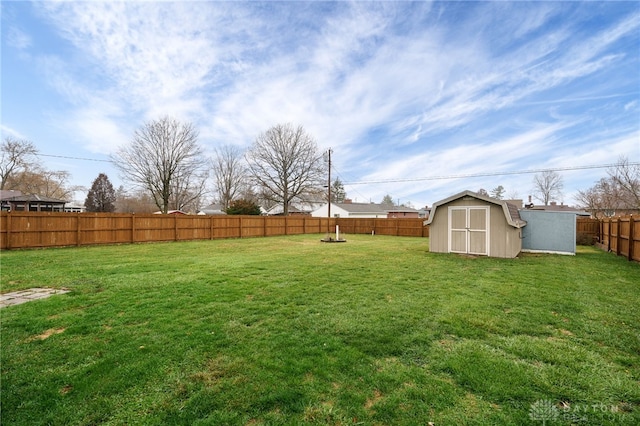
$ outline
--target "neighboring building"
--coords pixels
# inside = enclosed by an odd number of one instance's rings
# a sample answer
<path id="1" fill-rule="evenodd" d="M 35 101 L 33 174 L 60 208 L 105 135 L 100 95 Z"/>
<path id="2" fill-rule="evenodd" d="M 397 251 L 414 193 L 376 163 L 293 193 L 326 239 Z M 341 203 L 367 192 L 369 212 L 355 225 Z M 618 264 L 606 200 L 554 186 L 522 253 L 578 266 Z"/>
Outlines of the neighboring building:
<path id="1" fill-rule="evenodd" d="M 227 214 L 223 209 L 221 204 L 212 204 L 203 208 L 197 212 L 197 215 L 225 215 Z"/>
<path id="2" fill-rule="evenodd" d="M 20 211 L 43 212 L 64 212 L 67 201 L 53 198 L 36 195 L 25 195 L 18 191 L 11 191 L 3 190 L 0 194 L 0 206 L 3 211 Z"/>
<path id="3" fill-rule="evenodd" d="M 310 215 L 310 211 L 302 208 L 300 206 L 290 205 L 288 211 L 289 216 L 296 215 L 298 216 L 303 215 Z M 282 216 L 284 213 L 284 208 L 282 204 L 278 204 L 265 211 L 267 216 Z"/>
<path id="4" fill-rule="evenodd" d="M 301 216 L 299 215 L 308 216 L 312 215 L 312 212 L 319 208 L 322 204 L 322 202 L 311 200 L 307 200 L 303 201 L 295 201 L 291 202 L 289 206 L 288 213 L 290 216 L 294 215 Z M 271 216 L 281 216 L 284 212 L 284 208 L 281 202 L 266 210 L 261 208 L 261 210 L 265 211 L 265 214 Z"/>
<path id="5" fill-rule="evenodd" d="M 528 224 L 520 217 L 517 205 L 490 197 L 481 195 L 471 191 L 464 191 L 437 202 L 432 206 L 430 218 L 424 221 L 424 225 L 430 225 L 430 251 L 444 253 L 455 253 L 479 255 L 484 255 L 493 257 L 510 258 L 516 257 L 520 253 L 522 246 L 522 228 Z"/>
<path id="6" fill-rule="evenodd" d="M 180 210 L 168 210 L 167 213 L 169 215 L 188 215 L 188 213 Z M 155 214 L 164 214 L 160 211 L 156 211 L 152 213 Z"/>
<path id="7" fill-rule="evenodd" d="M 529 203 L 524 206 L 528 210 L 556 211 L 559 212 L 573 212 L 580 216 L 588 216 L 600 219 L 610 217 L 634 215 L 640 214 L 640 209 L 635 209 L 631 207 L 620 204 L 606 208 L 577 208 L 566 205 L 562 202 L 559 204 L 553 201 L 548 204 L 550 205 L 535 205 L 532 201 L 531 196 L 529 196 Z"/>
<path id="8" fill-rule="evenodd" d="M 71 204 L 66 204 L 64 208 L 64 212 L 77 213 L 81 213 L 86 212 L 86 208 L 84 205 L 80 205 L 73 203 L 69 203 Z"/>
<path id="9" fill-rule="evenodd" d="M 419 218 L 419 211 L 415 209 L 409 207 L 399 206 L 387 207 L 387 218 Z"/>
<path id="10" fill-rule="evenodd" d="M 346 200 L 342 203 L 331 203 L 330 212 L 331 217 L 348 218 L 387 218 L 388 211 L 384 207 L 379 204 L 369 203 L 355 203 L 349 200 Z M 312 217 L 328 217 L 328 204 L 326 203 L 310 213 Z"/>
<path id="11" fill-rule="evenodd" d="M 601 219 L 605 218 L 620 217 L 628 216 L 633 215 L 640 215 L 640 209 L 636 209 L 628 207 L 621 206 L 615 207 L 599 209 L 589 209 L 591 217 Z"/>
<path id="12" fill-rule="evenodd" d="M 418 210 L 412 208 L 401 206 L 393 206 L 371 203 L 355 203 L 348 199 L 341 203 L 331 203 L 330 213 L 331 217 L 350 218 L 418 218 L 419 214 Z M 311 212 L 311 216 L 316 217 L 328 217 L 328 204 L 326 203 L 315 210 Z"/>
<path id="13" fill-rule="evenodd" d="M 426 219 L 429 218 L 431 212 L 431 208 L 430 208 L 427 206 L 425 206 L 425 207 L 418 210 L 418 217 Z"/>

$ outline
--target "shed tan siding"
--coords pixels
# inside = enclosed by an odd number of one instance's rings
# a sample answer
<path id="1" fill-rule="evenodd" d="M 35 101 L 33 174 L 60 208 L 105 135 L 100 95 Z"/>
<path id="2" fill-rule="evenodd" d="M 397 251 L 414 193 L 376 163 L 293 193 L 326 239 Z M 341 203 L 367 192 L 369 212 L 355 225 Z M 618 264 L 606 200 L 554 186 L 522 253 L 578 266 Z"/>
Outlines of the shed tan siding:
<path id="1" fill-rule="evenodd" d="M 448 217 L 448 213 L 449 207 L 472 207 L 476 206 L 489 207 L 489 251 L 488 255 L 494 257 L 511 258 L 515 257 L 519 254 L 521 247 L 521 230 L 513 227 L 507 223 L 502 206 L 476 199 L 468 199 L 460 198 L 437 207 L 434 217 L 430 225 L 430 251 L 435 252 L 447 253 L 449 248 L 449 237 L 448 232 L 449 228 Z"/>

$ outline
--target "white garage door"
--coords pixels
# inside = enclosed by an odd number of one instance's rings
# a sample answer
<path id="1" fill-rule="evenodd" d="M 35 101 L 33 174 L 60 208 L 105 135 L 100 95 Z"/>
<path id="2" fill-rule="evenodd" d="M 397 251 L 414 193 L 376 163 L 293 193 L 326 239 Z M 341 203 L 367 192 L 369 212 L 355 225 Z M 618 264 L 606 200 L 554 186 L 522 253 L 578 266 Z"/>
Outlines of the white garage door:
<path id="1" fill-rule="evenodd" d="M 482 206 L 480 207 L 449 207 L 448 211 L 449 217 L 449 252 L 482 255 L 488 255 L 489 239 L 488 227 L 489 221 L 489 207 Z"/>

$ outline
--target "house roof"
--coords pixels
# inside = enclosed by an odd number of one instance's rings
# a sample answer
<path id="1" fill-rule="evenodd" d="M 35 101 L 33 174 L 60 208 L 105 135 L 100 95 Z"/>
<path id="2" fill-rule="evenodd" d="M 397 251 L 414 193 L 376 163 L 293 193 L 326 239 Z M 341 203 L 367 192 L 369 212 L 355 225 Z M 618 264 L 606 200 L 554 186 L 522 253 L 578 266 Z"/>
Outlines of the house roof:
<path id="1" fill-rule="evenodd" d="M 18 190 L 0 190 L 0 200 L 4 200 L 10 198 L 22 195 L 22 192 Z"/>
<path id="2" fill-rule="evenodd" d="M 227 213 L 222 209 L 222 205 L 220 204 L 210 204 L 210 205 L 202 208 L 198 213 L 200 215 L 226 215 Z"/>
<path id="3" fill-rule="evenodd" d="M 336 207 L 353 214 L 374 214 L 379 215 L 391 213 L 398 213 L 405 212 L 418 213 L 418 210 L 409 207 L 401 206 L 391 206 L 373 203 L 357 203 L 353 202 L 339 203 L 332 202 L 330 206 Z M 320 207 L 326 209 L 326 203 Z"/>
<path id="4" fill-rule="evenodd" d="M 333 205 L 351 213 L 365 213 L 386 214 L 387 210 L 383 208 L 383 206 L 379 204 L 369 203 L 356 203 L 351 202 L 347 203 L 331 203 Z"/>
<path id="5" fill-rule="evenodd" d="M 402 206 L 392 206 L 394 207 L 386 208 L 385 210 L 390 213 L 416 213 L 419 211 L 415 209 L 410 207 Z"/>
<path id="6" fill-rule="evenodd" d="M 526 225 L 527 222 L 521 218 L 517 206 L 506 201 L 479 194 L 472 191 L 467 190 L 439 201 L 433 204 L 430 217 L 422 223 L 426 226 L 431 224 L 436 215 L 437 208 L 458 199 L 465 197 L 472 197 L 496 205 L 501 206 L 506 220 L 508 224 L 516 228 L 520 228 Z"/>
<path id="7" fill-rule="evenodd" d="M 167 213 L 169 215 L 186 215 L 189 214 L 185 212 L 180 210 L 168 210 Z M 153 214 L 163 214 L 162 211 L 155 211 L 157 212 L 153 212 Z"/>
<path id="8" fill-rule="evenodd" d="M 13 202 L 34 202 L 53 203 L 57 203 L 62 204 L 67 203 L 67 201 L 54 198 L 30 194 L 19 194 L 21 195 L 16 195 L 8 197 L 1 197 L 2 201 Z M 2 191 L 4 196 L 4 192 L 8 191 Z M 18 190 L 14 192 L 19 192 Z"/>

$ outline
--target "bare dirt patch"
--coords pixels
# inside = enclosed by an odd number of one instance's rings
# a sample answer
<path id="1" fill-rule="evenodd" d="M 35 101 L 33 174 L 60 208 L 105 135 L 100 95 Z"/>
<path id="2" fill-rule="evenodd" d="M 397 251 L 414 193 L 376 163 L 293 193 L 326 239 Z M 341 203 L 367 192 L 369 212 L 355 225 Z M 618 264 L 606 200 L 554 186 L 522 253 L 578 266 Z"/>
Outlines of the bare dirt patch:
<path id="1" fill-rule="evenodd" d="M 52 336 L 52 335 L 64 333 L 63 332 L 67 329 L 63 328 L 53 328 L 47 330 L 39 335 L 34 336 L 29 340 L 45 340 Z"/>
<path id="2" fill-rule="evenodd" d="M 375 390 L 373 396 L 367 400 L 365 404 L 365 408 L 369 410 L 370 409 L 383 398 L 382 394 L 379 390 Z"/>

